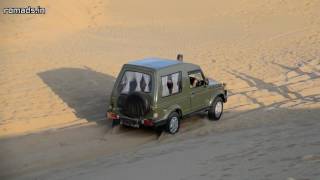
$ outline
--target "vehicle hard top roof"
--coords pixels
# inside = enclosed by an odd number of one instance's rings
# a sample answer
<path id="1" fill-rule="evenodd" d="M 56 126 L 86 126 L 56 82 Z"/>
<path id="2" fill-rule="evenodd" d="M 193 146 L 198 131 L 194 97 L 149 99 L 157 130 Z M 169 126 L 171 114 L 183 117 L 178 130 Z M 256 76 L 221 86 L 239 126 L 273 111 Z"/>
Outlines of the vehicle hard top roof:
<path id="1" fill-rule="evenodd" d="M 192 65 L 194 64 L 187 63 L 181 62 L 183 61 L 173 60 L 158 58 L 147 58 L 145 59 L 133 61 L 127 63 L 128 65 L 132 65 L 145 67 L 157 70 L 160 69 L 165 68 L 170 66 L 186 64 Z M 195 64 L 194 66 L 196 66 Z"/>

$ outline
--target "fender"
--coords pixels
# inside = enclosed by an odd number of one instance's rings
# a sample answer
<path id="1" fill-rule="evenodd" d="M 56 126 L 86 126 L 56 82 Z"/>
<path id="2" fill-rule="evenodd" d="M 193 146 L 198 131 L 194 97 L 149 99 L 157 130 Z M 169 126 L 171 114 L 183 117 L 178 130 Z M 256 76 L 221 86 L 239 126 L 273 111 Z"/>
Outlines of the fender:
<path id="1" fill-rule="evenodd" d="M 154 123 L 159 123 L 163 122 L 163 124 L 171 113 L 176 111 L 179 110 L 181 111 L 181 107 L 179 105 L 175 104 L 173 105 L 172 105 L 166 108 L 162 111 L 163 115 L 161 118 L 161 119 L 158 120 Z"/>
<path id="2" fill-rule="evenodd" d="M 211 105 L 215 99 L 215 98 L 219 96 L 223 98 L 225 103 L 226 101 L 227 103 L 227 96 L 226 98 L 227 94 L 226 91 L 222 90 L 224 89 L 220 89 L 217 91 L 214 92 L 216 93 L 213 93 L 209 101 L 208 106 L 208 107 L 211 106 Z"/>
<path id="3" fill-rule="evenodd" d="M 168 107 L 169 108 L 164 109 L 164 115 L 165 113 L 164 118 L 165 119 L 169 118 L 168 117 L 171 113 L 176 111 L 179 110 L 181 111 L 181 107 L 179 105 L 175 104 Z"/>

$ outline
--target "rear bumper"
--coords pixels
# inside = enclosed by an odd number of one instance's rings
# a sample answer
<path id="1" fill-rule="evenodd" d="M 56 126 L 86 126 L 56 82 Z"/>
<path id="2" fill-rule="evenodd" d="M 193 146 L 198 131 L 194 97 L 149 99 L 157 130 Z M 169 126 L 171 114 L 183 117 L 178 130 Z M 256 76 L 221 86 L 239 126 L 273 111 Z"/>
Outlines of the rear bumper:
<path id="1" fill-rule="evenodd" d="M 167 122 L 164 120 L 159 120 L 157 121 L 149 119 L 140 119 L 125 117 L 121 117 L 118 119 L 113 119 L 120 122 L 119 123 L 119 124 L 128 126 L 136 128 L 145 127 L 156 127 L 164 125 Z"/>
<path id="2" fill-rule="evenodd" d="M 118 119 L 121 125 L 125 125 L 128 126 L 138 128 L 141 126 L 142 126 L 142 124 L 141 120 L 137 119 L 135 119 L 124 117 L 120 117 L 120 119 Z"/>
<path id="3" fill-rule="evenodd" d="M 149 127 L 156 127 L 164 125 L 166 123 L 166 119 L 157 120 L 155 119 L 146 119 L 132 118 L 114 113 L 115 112 L 108 111 L 106 115 L 106 119 L 112 121 L 113 126 L 119 125 L 120 124 L 132 127 L 138 128 L 142 126 Z"/>

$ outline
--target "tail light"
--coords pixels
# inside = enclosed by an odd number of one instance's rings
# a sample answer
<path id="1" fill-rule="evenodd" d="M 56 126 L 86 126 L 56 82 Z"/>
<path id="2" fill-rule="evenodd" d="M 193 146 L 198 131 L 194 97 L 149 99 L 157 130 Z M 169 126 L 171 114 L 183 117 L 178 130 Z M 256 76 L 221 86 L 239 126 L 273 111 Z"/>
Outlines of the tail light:
<path id="1" fill-rule="evenodd" d="M 144 119 L 146 120 L 143 120 L 143 125 L 146 126 L 153 126 L 154 125 L 152 120 L 148 119 Z"/>
<path id="2" fill-rule="evenodd" d="M 108 112 L 108 117 L 112 119 L 113 120 L 121 118 L 119 116 L 119 115 L 116 114 L 112 112 Z"/>

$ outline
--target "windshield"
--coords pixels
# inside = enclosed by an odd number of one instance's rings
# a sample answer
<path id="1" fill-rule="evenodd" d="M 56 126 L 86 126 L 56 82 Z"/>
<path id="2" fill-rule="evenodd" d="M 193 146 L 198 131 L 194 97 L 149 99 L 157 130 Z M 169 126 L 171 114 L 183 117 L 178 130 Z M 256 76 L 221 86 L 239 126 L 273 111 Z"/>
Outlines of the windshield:
<path id="1" fill-rule="evenodd" d="M 122 78 L 118 86 L 118 92 L 122 94 L 128 94 L 132 92 L 141 92 L 150 93 L 152 88 L 152 80 L 150 75 L 144 73 L 132 71 L 126 71 L 122 77 Z"/>

